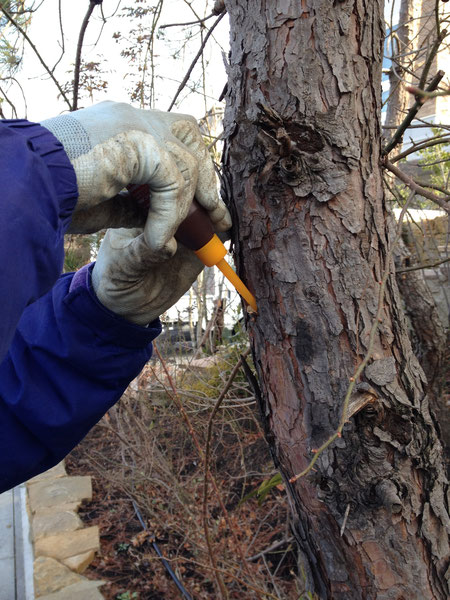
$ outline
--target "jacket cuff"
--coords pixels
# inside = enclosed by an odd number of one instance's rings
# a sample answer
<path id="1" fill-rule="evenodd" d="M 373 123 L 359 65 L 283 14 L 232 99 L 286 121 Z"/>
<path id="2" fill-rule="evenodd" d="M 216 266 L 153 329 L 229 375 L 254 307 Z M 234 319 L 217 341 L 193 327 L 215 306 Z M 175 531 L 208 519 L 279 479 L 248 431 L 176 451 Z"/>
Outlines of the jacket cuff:
<path id="1" fill-rule="evenodd" d="M 2 120 L 2 123 L 16 132 L 24 136 L 30 149 L 39 155 L 45 163 L 52 179 L 55 191 L 59 201 L 59 215 L 64 231 L 66 231 L 70 223 L 71 216 L 76 204 L 78 197 L 78 190 L 75 172 L 71 163 L 61 143 L 50 131 L 38 124 L 30 122 L 26 120 Z"/>
<path id="2" fill-rule="evenodd" d="M 74 274 L 69 272 L 61 277 L 72 277 L 68 293 L 63 301 L 76 315 L 78 319 L 86 325 L 100 338 L 109 343 L 123 347 L 133 349 L 145 348 L 162 332 L 162 326 L 160 320 L 156 319 L 146 327 L 139 326 L 124 319 L 104 306 L 98 299 L 94 291 L 91 280 L 91 274 L 95 263 L 83 267 Z"/>

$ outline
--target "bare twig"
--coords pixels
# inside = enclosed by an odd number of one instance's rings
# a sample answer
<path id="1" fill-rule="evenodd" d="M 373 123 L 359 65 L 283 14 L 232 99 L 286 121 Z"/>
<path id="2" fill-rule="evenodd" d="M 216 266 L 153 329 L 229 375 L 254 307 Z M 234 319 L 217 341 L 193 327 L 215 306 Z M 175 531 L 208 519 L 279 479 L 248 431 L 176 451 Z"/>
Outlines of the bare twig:
<path id="1" fill-rule="evenodd" d="M 414 86 L 409 86 L 405 89 L 417 97 L 422 99 L 422 104 L 427 100 L 434 98 L 448 96 L 450 95 L 450 87 L 440 91 L 428 92 Z"/>
<path id="2" fill-rule="evenodd" d="M 415 180 L 418 185 L 420 185 L 425 188 L 433 189 L 442 193 L 446 195 L 450 195 L 450 190 L 444 188 L 432 183 L 420 181 L 416 179 L 417 180 Z"/>
<path id="3" fill-rule="evenodd" d="M 74 74 L 73 96 L 72 107 L 73 111 L 77 110 L 78 104 L 78 95 L 80 74 L 81 58 L 82 47 L 85 34 L 90 18 L 95 7 L 99 2 L 94 0 L 90 0 L 89 6 L 82 23 L 78 39 L 75 63 Z"/>
<path id="4" fill-rule="evenodd" d="M 239 370 L 242 365 L 242 358 L 240 358 L 234 367 L 224 387 L 221 392 L 208 421 L 207 434 L 204 455 L 204 470 L 203 493 L 203 507 L 202 511 L 204 532 L 211 558 L 214 554 L 211 546 L 208 523 L 208 479 L 210 474 L 209 465 L 212 431 L 214 419 Z M 236 548 L 242 562 L 242 566 L 251 578 L 251 575 L 248 569 L 245 558 L 239 543 Z M 243 354 L 244 359 L 251 352 L 248 348 Z M 215 563 L 213 566 L 216 567 Z"/>
<path id="5" fill-rule="evenodd" d="M 154 106 L 155 100 L 155 75 L 154 48 L 156 27 L 162 11 L 163 5 L 163 0 L 159 0 L 157 5 L 154 9 L 149 42 L 147 46 L 146 53 L 144 61 L 141 84 L 142 104 L 143 106 L 144 96 L 144 82 L 147 58 L 148 53 L 150 53 L 151 83 L 151 91 L 149 100 L 150 104 L 150 107 Z"/>
<path id="6" fill-rule="evenodd" d="M 410 124 L 409 129 L 431 128 L 442 129 L 450 129 L 450 125 L 446 124 L 442 124 L 440 123 L 438 124 L 426 122 L 422 122 L 424 123 L 411 125 Z M 382 129 L 397 129 L 397 126 L 393 125 L 392 126 L 388 125 L 384 125 L 383 124 Z"/>
<path id="7" fill-rule="evenodd" d="M 59 22 L 61 41 L 61 52 L 60 56 L 55 64 L 53 65 L 52 72 L 54 72 L 56 68 L 61 61 L 65 53 L 65 45 L 64 32 L 62 18 L 62 12 L 61 1 L 63 0 L 58 0 L 58 12 Z"/>
<path id="8" fill-rule="evenodd" d="M 383 163 L 386 169 L 392 173 L 412 190 L 416 193 L 434 202 L 450 214 L 450 198 L 437 196 L 417 183 L 408 175 L 399 169 L 389 161 L 385 160 Z"/>
<path id="9" fill-rule="evenodd" d="M 410 148 L 396 155 L 390 159 L 391 163 L 397 162 L 402 159 L 411 154 L 427 148 L 442 144 L 446 144 L 450 142 L 450 138 L 447 134 L 428 140 L 425 142 L 417 144 L 413 144 Z"/>
<path id="10" fill-rule="evenodd" d="M 435 21 L 436 31 L 439 36 L 440 33 L 440 29 L 441 23 L 440 25 L 439 5 L 439 0 L 435 0 L 435 4 L 434 13 Z M 443 0 L 446 1 L 448 0 Z"/>
<path id="11" fill-rule="evenodd" d="M 217 143 L 223 139 L 223 137 L 224 133 L 222 132 L 219 136 L 215 137 L 212 142 L 208 144 L 207 149 L 209 150 L 214 147 Z"/>
<path id="12" fill-rule="evenodd" d="M 444 158 L 438 160 L 427 162 L 421 162 L 420 166 L 423 167 L 427 167 L 436 165 L 448 162 L 449 159 L 444 157 Z"/>
<path id="13" fill-rule="evenodd" d="M 191 64 L 176 93 L 168 109 L 169 112 L 173 107 L 181 92 L 189 79 L 192 72 L 204 49 L 209 38 L 214 30 L 226 13 L 222 12 L 213 24 L 205 36 L 198 52 Z"/>
<path id="14" fill-rule="evenodd" d="M 401 142 L 404 133 L 422 106 L 423 104 L 423 99 L 419 97 L 409 111 L 407 115 L 395 132 L 389 143 L 383 148 L 382 152 L 383 156 L 389 154 L 395 146 Z M 444 71 L 440 70 L 431 81 L 426 91 L 430 92 L 435 91 L 438 85 L 444 76 L 445 75 Z"/>
<path id="15" fill-rule="evenodd" d="M 395 270 L 397 274 L 409 272 L 419 270 L 437 267 L 438 266 L 442 264 L 444 264 L 450 261 L 450 258 L 447 258 L 431 264 L 429 264 L 419 265 L 399 270 Z"/>
<path id="16" fill-rule="evenodd" d="M 250 562 L 257 560 L 264 555 L 270 553 L 287 544 L 290 544 L 294 539 L 292 536 L 275 542 L 271 545 L 260 552 L 246 559 Z"/>
<path id="17" fill-rule="evenodd" d="M 444 29 L 438 33 L 437 37 L 432 47 L 428 56 L 425 64 L 423 68 L 421 77 L 418 86 L 422 91 L 425 87 L 427 77 L 435 57 L 437 53 L 442 42 L 447 35 L 447 31 Z"/>
<path id="18" fill-rule="evenodd" d="M 340 536 L 342 537 L 345 530 L 345 528 L 347 521 L 350 509 L 350 503 L 348 503 L 345 511 L 344 516 L 343 522 L 340 531 Z"/>
<path id="19" fill-rule="evenodd" d="M 183 27 L 192 25 L 199 24 L 203 25 L 204 22 L 209 19 L 217 15 L 218 14 L 213 12 L 207 16 L 201 19 L 198 19 L 194 21 L 183 23 L 175 23 L 165 24 L 160 26 L 159 29 L 163 29 L 171 27 Z"/>
<path id="20" fill-rule="evenodd" d="M 71 111 L 72 108 L 70 101 L 67 97 L 64 91 L 55 77 L 52 71 L 45 62 L 38 50 L 25 31 L 13 18 L 3 4 L 1 9 L 8 20 L 20 33 L 28 43 L 36 55 L 38 59 L 48 74 L 55 84 L 62 97 L 67 104 Z"/>
<path id="21" fill-rule="evenodd" d="M 11 107 L 13 116 L 15 115 L 15 118 L 17 118 L 17 111 L 14 104 L 13 103 L 8 97 L 5 91 L 0 87 L 0 92 L 3 96 L 5 100 L 10 106 Z M 3 111 L 2 114 L 1 118 L 7 118 L 3 115 Z M 0 106 L 1 108 L 1 103 Z"/>
<path id="22" fill-rule="evenodd" d="M 410 195 L 403 207 L 398 221 L 396 235 L 387 253 L 385 263 L 383 276 L 379 283 L 380 287 L 378 297 L 377 313 L 370 331 L 368 344 L 366 354 L 353 375 L 349 378 L 350 383 L 345 396 L 339 424 L 336 431 L 317 449 L 313 450 L 314 456 L 304 470 L 289 479 L 289 483 L 294 483 L 299 479 L 309 473 L 313 468 L 318 459 L 325 449 L 329 447 L 337 438 L 341 437 L 344 426 L 348 418 L 348 409 L 354 388 L 358 379 L 363 372 L 372 355 L 375 341 L 375 337 L 381 322 L 383 322 L 382 315 L 384 308 L 384 295 L 388 279 L 391 274 L 390 266 L 393 254 L 401 235 L 403 218 L 416 192 L 412 190 Z"/>

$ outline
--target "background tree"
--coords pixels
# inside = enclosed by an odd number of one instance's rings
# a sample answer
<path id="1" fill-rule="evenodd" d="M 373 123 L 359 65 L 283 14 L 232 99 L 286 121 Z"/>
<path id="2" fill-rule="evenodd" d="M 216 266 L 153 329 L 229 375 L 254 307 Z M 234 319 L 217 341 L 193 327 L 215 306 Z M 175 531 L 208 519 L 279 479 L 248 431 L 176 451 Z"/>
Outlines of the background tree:
<path id="1" fill-rule="evenodd" d="M 24 32 L 25 32 L 30 22 L 31 15 L 33 11 L 33 2 L 30 7 L 25 6 L 25 0 L 0 0 L 0 106 L 0 118 L 3 118 L 2 102 L 6 102 L 14 111 L 14 106 L 8 96 L 8 92 L 11 82 L 15 80 L 15 76 L 21 65 L 24 39 L 17 26 Z M 6 16 L 6 12 L 15 18 L 16 27 Z"/>
<path id="2" fill-rule="evenodd" d="M 389 99 L 387 103 L 387 111 L 385 125 L 397 127 L 399 126 L 406 113 L 409 101 L 409 96 L 406 89 L 404 76 L 406 71 L 412 72 L 412 68 L 414 52 L 410 53 L 411 47 L 411 38 L 410 31 L 413 22 L 412 11 L 412 0 L 400 0 L 399 19 L 398 27 L 394 30 L 393 22 L 393 17 L 391 17 L 391 22 L 388 30 L 387 40 L 390 41 L 391 66 L 389 70 Z M 393 1 L 392 8 L 396 5 Z"/>
<path id="3" fill-rule="evenodd" d="M 272 453 L 284 477 L 295 517 L 294 531 L 307 573 L 309 589 L 321 598 L 431 599 L 449 597 L 446 579 L 449 520 L 445 496 L 447 490 L 441 446 L 424 391 L 425 377 L 411 349 L 396 282 L 383 188 L 380 110 L 381 61 L 384 35 L 382 2 L 288 1 L 282 4 L 227 0 L 231 37 L 224 162 L 227 190 L 234 217 L 234 240 L 241 273 L 258 300 L 258 315 L 246 316 L 259 381 L 261 412 Z M 308 469 L 316 455 L 315 469 Z"/>

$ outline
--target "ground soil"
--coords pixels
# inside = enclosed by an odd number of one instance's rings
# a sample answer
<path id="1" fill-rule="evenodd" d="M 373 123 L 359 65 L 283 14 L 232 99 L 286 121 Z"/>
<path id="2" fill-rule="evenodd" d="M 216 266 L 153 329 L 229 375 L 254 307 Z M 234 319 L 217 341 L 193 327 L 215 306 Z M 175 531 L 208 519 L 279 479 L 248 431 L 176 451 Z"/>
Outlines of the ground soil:
<path id="1" fill-rule="evenodd" d="M 133 479 L 134 491 L 127 485 L 134 472 L 121 467 L 118 456 L 127 461 L 123 443 L 113 431 L 117 412 L 112 417 L 107 415 L 66 459 L 69 474 L 88 474 L 93 476 L 93 500 L 81 506 L 79 513 L 85 525 L 98 525 L 100 529 L 101 550 L 85 574 L 89 578 L 101 579 L 107 582 L 101 590 L 107 600 L 175 600 L 183 596 L 164 567 L 153 546 L 155 541 L 192 598 L 198 599 L 219 598 L 205 543 L 201 515 L 202 473 L 197 454 L 186 432 L 182 433 L 164 417 L 167 428 L 161 427 L 161 437 L 158 442 L 163 450 L 174 447 L 170 457 L 178 478 L 195 500 L 189 517 L 171 499 L 171 486 L 147 485 Z M 244 426 L 239 426 L 238 441 L 235 423 L 231 429 L 223 422 L 214 436 L 214 472 L 228 516 L 228 523 L 219 504 L 212 499 L 209 504 L 210 528 L 214 549 L 230 599 L 277 598 L 289 600 L 300 597 L 297 579 L 296 553 L 291 544 L 287 503 L 282 485 L 272 489 L 261 503 L 256 496 L 241 503 L 242 498 L 275 473 L 262 434 L 243 418 Z M 141 518 L 148 529 L 144 530 L 133 505 L 133 498 L 137 499 Z M 237 541 L 248 565 L 243 567 L 235 546 Z M 229 530 L 230 522 L 234 530 L 234 537 Z M 267 552 L 275 544 L 275 550 Z"/>

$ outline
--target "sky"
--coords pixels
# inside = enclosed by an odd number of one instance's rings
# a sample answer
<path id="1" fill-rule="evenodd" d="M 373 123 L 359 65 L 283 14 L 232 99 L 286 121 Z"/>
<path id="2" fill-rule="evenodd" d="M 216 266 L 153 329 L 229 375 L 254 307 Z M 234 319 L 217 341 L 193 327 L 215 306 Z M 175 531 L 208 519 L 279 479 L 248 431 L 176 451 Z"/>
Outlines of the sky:
<path id="1" fill-rule="evenodd" d="M 125 6 L 134 6 L 134 0 L 105 0 L 103 6 L 106 22 L 101 18 L 99 7 L 95 8 L 87 29 L 82 55 L 86 61 L 97 61 L 102 57 L 105 70 L 104 80 L 108 80 L 108 93 L 95 93 L 93 103 L 106 99 L 131 102 L 128 90 L 132 83 L 129 75 L 130 67 L 120 53 L 125 46 L 112 38 L 116 31 L 126 38 L 131 20 L 119 16 Z M 158 79 L 155 87 L 157 94 L 155 108 L 166 110 L 191 62 L 200 47 L 199 26 L 193 26 L 188 28 L 175 27 L 164 30 L 165 38 L 156 41 L 155 51 L 158 73 L 165 76 L 164 81 Z M 22 68 L 17 75 L 27 100 L 26 107 L 21 93 L 17 86 L 9 91 L 18 111 L 18 116 L 38 121 L 59 114 L 67 109 L 65 102 L 58 97 L 59 92 L 27 43 Z M 38 48 L 44 60 L 51 69 L 61 56 L 62 40 L 58 8 L 59 0 L 44 0 L 33 16 L 28 32 L 29 37 Z M 89 4 L 88 0 L 71 1 L 61 0 L 65 53 L 60 63 L 56 66 L 55 75 L 60 82 L 68 82 L 72 76 L 79 30 Z M 221 50 L 226 50 L 228 40 L 227 21 L 225 17 L 215 30 L 214 41 L 210 39 L 205 50 L 205 60 L 214 67 L 209 69 L 206 93 L 210 97 L 207 101 L 208 108 L 215 104 L 226 82 L 226 77 Z M 159 24 L 188 22 L 196 19 L 186 0 L 165 0 Z M 184 91 L 180 108 L 173 109 L 191 113 L 199 119 L 205 112 L 205 103 L 203 95 Z M 191 0 L 192 7 L 201 17 L 211 13 L 213 2 L 206 0 Z M 188 32 L 195 35 L 183 48 L 183 40 Z M 200 79 L 200 66 L 193 73 L 193 81 Z M 141 22 L 146 28 L 151 21 L 151 15 Z M 89 105 L 93 100 L 83 98 L 80 105 Z M 214 22 L 214 18 L 208 21 L 208 26 Z M 144 2 L 141 6 L 147 6 L 150 2 Z M 177 60 L 172 57 L 178 51 Z"/>
<path id="2" fill-rule="evenodd" d="M 130 66 L 120 53 L 124 46 L 123 42 L 117 43 L 113 38 L 114 32 L 120 32 L 122 39 L 127 36 L 130 20 L 120 16 L 126 6 L 147 6 L 153 2 L 146 1 L 136 5 L 135 0 L 103 0 L 104 23 L 99 7 L 95 8 L 87 29 L 83 49 L 83 58 L 87 61 L 102 61 L 102 66 L 105 70 L 104 79 L 108 81 L 107 93 L 95 92 L 93 98 L 82 98 L 80 107 L 106 99 L 130 102 L 129 88 L 133 85 L 128 71 L 137 69 L 135 64 Z M 64 56 L 55 68 L 55 77 L 62 83 L 69 81 L 72 76 L 79 30 L 89 4 L 89 0 L 34 0 L 38 9 L 33 15 L 28 34 L 49 67 L 53 68 L 61 55 L 62 45 L 64 40 Z M 178 86 L 200 46 L 199 26 L 187 28 L 176 27 L 164 29 L 164 39 L 156 40 L 155 51 L 158 75 L 165 77 L 156 81 L 156 102 L 154 108 L 166 110 L 175 94 Z M 36 57 L 30 46 L 26 43 L 22 69 L 16 74 L 24 93 L 15 85 L 8 92 L 16 107 L 19 116 L 38 121 L 67 111 L 67 105 L 60 97 L 57 89 Z M 225 17 L 214 32 L 214 40 L 210 39 L 204 53 L 205 59 L 209 65 L 206 87 L 207 100 L 199 93 L 188 93 L 187 88 L 181 96 L 181 104 L 173 109 L 190 113 L 200 119 L 206 110 L 215 105 L 226 82 L 226 74 L 222 54 L 226 55 L 228 44 L 228 23 Z M 195 19 L 194 12 L 203 17 L 211 13 L 214 0 L 164 0 L 159 24 L 190 22 Z M 386 0 L 385 13 L 389 21 L 393 5 L 394 23 L 401 0 Z M 200 80 L 200 65 L 194 71 L 190 82 Z M 188 33 L 195 35 L 185 46 L 183 41 Z M 59 3 L 61 7 L 63 38 L 60 30 Z M 141 22 L 147 28 L 151 21 L 151 15 Z M 6 116 L 11 116 L 5 103 L 3 107 Z M 210 19 L 206 25 L 211 26 L 215 19 Z M 179 51 L 176 59 L 172 56 Z"/>

